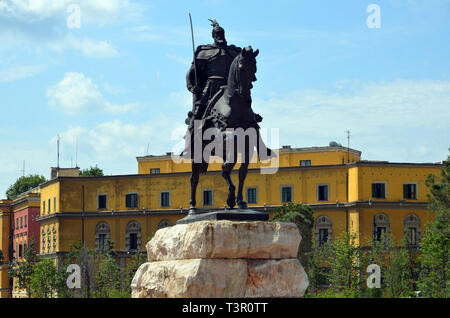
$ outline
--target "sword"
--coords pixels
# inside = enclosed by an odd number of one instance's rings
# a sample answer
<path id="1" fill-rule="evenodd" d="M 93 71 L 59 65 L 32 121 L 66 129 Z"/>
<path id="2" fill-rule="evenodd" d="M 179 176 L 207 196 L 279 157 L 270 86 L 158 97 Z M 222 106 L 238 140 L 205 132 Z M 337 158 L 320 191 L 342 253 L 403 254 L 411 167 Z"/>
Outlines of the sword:
<path id="1" fill-rule="evenodd" d="M 194 69 L 195 83 L 196 87 L 198 85 L 197 76 L 197 70 L 196 65 L 195 52 L 194 35 L 192 19 L 190 12 L 189 15 L 191 31 L 192 42 L 193 52 L 193 61 Z"/>

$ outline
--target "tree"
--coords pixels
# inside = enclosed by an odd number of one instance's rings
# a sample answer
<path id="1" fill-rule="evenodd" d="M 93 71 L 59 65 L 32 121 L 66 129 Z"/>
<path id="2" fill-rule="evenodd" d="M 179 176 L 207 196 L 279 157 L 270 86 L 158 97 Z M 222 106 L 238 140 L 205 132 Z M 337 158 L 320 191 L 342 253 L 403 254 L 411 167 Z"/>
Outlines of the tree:
<path id="1" fill-rule="evenodd" d="M 109 254 L 104 254 L 101 259 L 96 275 L 96 286 L 97 296 L 104 298 L 115 298 L 120 297 L 121 291 L 121 270 L 117 264 L 116 260 Z"/>
<path id="2" fill-rule="evenodd" d="M 414 296 L 414 272 L 411 251 L 408 249 L 409 243 L 406 235 L 403 241 L 403 247 L 397 246 L 395 239 L 390 233 L 386 232 L 381 235 L 379 240 L 373 238 L 371 249 L 368 254 L 369 263 L 380 266 L 381 272 L 381 289 L 377 291 L 369 291 L 368 294 L 373 296 L 375 293 L 378 297 L 382 296 L 390 298 L 409 297 Z"/>
<path id="3" fill-rule="evenodd" d="M 94 284 L 94 278 L 96 257 L 95 252 L 86 248 L 80 240 L 77 244 L 72 244 L 69 249 L 68 259 L 73 263 L 79 264 L 81 273 L 81 289 L 71 293 L 78 294 L 79 297 L 86 298 L 90 298 L 91 294 Z"/>
<path id="4" fill-rule="evenodd" d="M 356 234 L 352 233 L 344 232 L 338 239 L 332 240 L 332 259 L 330 277 L 331 289 L 336 296 L 341 297 L 356 298 L 361 296 L 361 279 L 362 275 L 361 256 L 361 249 L 357 242 Z"/>
<path id="5" fill-rule="evenodd" d="M 23 193 L 36 187 L 42 183 L 46 182 L 47 181 L 44 176 L 42 176 L 35 174 L 36 175 L 23 176 L 17 179 L 15 183 L 9 186 L 9 187 L 6 192 L 7 199 L 9 200 L 13 200 Z"/>
<path id="6" fill-rule="evenodd" d="M 94 167 L 90 166 L 90 168 L 88 169 L 84 169 L 80 171 L 79 176 L 86 177 L 104 176 L 103 170 L 97 167 L 97 165 Z"/>
<path id="7" fill-rule="evenodd" d="M 298 257 L 301 263 L 307 272 L 308 272 L 309 265 L 311 257 L 312 247 L 312 230 L 314 223 L 313 211 L 311 207 L 301 204 L 297 204 L 289 203 L 288 205 L 284 205 L 276 209 L 272 218 L 272 222 L 286 222 L 295 223 L 299 229 L 302 237 L 298 252 Z"/>
<path id="8" fill-rule="evenodd" d="M 444 163 L 444 167 L 441 172 L 441 179 L 438 183 L 434 175 L 429 175 L 425 183 L 430 190 L 428 197 L 428 208 L 433 217 L 433 221 L 427 224 L 425 234 L 421 242 L 421 254 L 419 258 L 421 269 L 418 285 L 423 297 L 433 297 L 446 298 L 450 297 L 450 267 L 449 263 L 450 245 L 450 189 L 449 185 L 450 177 L 450 157 Z"/>
<path id="9" fill-rule="evenodd" d="M 12 261 L 10 266 L 9 275 L 12 278 L 17 278 L 17 287 L 20 289 L 25 289 L 27 293 L 28 297 L 31 297 L 31 279 L 34 269 L 35 264 L 37 260 L 37 253 L 38 253 L 34 237 L 31 237 L 29 241 L 29 245 L 25 248 L 23 261 Z"/>
<path id="10" fill-rule="evenodd" d="M 126 278 L 125 280 L 126 286 L 125 286 L 129 296 L 131 296 L 131 283 L 137 271 L 141 265 L 147 261 L 147 257 L 145 253 L 139 251 L 132 256 L 126 268 Z"/>
<path id="11" fill-rule="evenodd" d="M 30 285 L 32 291 L 33 297 L 40 298 L 52 298 L 55 294 L 57 287 L 57 270 L 53 260 L 51 259 L 43 259 L 36 264 L 34 268 L 33 272 L 31 276 Z"/>

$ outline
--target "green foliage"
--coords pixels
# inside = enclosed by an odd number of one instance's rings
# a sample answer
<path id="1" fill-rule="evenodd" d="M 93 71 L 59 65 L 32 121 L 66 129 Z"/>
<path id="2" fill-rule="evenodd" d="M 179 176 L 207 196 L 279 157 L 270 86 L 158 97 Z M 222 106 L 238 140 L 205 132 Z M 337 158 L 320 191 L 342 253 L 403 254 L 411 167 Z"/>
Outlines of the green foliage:
<path id="1" fill-rule="evenodd" d="M 337 239 L 332 241 L 332 251 L 333 261 L 331 265 L 330 281 L 331 287 L 335 294 L 338 294 L 346 298 L 353 298 L 361 296 L 361 276 L 362 271 L 361 262 L 361 247 L 356 243 L 357 239 L 356 234 L 345 232 Z"/>
<path id="2" fill-rule="evenodd" d="M 6 192 L 6 195 L 8 200 L 12 200 L 16 198 L 21 194 L 36 187 L 42 183 L 46 182 L 47 181 L 45 177 L 35 174 L 36 175 L 23 176 L 17 179 L 14 184 L 10 185 Z"/>
<path id="3" fill-rule="evenodd" d="M 125 282 L 126 284 L 126 288 L 128 291 L 131 296 L 131 283 L 134 276 L 137 271 L 141 265 L 147 262 L 147 258 L 146 253 L 143 253 L 139 251 L 132 256 L 127 266 L 126 271 L 126 278 Z"/>
<path id="4" fill-rule="evenodd" d="M 32 292 L 33 297 L 40 298 L 52 298 L 55 294 L 57 287 L 57 270 L 52 259 L 44 259 L 35 264 L 33 272 L 31 276 L 30 285 Z"/>
<path id="5" fill-rule="evenodd" d="M 121 271 L 115 259 L 109 254 L 104 254 L 99 264 L 97 272 L 95 277 L 96 283 L 96 291 L 95 296 L 105 298 L 110 298 L 117 297 L 120 293 Z"/>
<path id="6" fill-rule="evenodd" d="M 25 289 L 29 298 L 31 295 L 31 278 L 34 270 L 34 266 L 37 260 L 37 253 L 38 253 L 34 237 L 30 237 L 28 247 L 24 249 L 24 254 L 23 261 L 12 261 L 10 265 L 9 276 L 12 278 L 16 278 L 17 282 L 17 287 L 21 289 Z"/>
<path id="7" fill-rule="evenodd" d="M 90 166 L 90 168 L 88 169 L 82 169 L 79 174 L 79 176 L 85 177 L 89 177 L 104 176 L 103 170 L 97 167 L 97 165 L 94 167 Z"/>
<path id="8" fill-rule="evenodd" d="M 308 273 L 309 266 L 312 250 L 312 230 L 314 223 L 313 211 L 312 208 L 306 205 L 289 203 L 288 205 L 285 204 L 275 210 L 271 222 L 284 222 L 295 223 L 299 229 L 302 237 L 298 252 L 298 257 L 301 263 L 305 268 Z"/>
<path id="9" fill-rule="evenodd" d="M 414 269 L 412 249 L 406 248 L 410 245 L 405 236 L 404 241 L 404 247 L 397 246 L 395 239 L 391 234 L 386 232 L 381 235 L 380 240 L 373 239 L 370 251 L 367 254 L 368 264 L 376 264 L 380 266 L 382 279 L 381 282 L 381 289 L 378 291 L 368 289 L 368 294 L 372 296 L 376 295 L 390 298 L 409 297 L 415 296 L 414 289 L 414 278 L 415 274 Z"/>
<path id="10" fill-rule="evenodd" d="M 421 254 L 419 258 L 421 266 L 421 271 L 418 285 L 421 292 L 421 296 L 428 297 L 433 297 L 446 298 L 450 297 L 450 268 L 449 264 L 450 244 L 450 190 L 449 186 L 450 174 L 450 159 L 444 162 L 445 166 L 442 170 L 440 183 L 436 181 L 433 175 L 428 176 L 426 184 L 430 191 L 428 198 L 428 208 L 434 217 L 433 221 L 427 224 L 425 234 L 421 242 Z"/>

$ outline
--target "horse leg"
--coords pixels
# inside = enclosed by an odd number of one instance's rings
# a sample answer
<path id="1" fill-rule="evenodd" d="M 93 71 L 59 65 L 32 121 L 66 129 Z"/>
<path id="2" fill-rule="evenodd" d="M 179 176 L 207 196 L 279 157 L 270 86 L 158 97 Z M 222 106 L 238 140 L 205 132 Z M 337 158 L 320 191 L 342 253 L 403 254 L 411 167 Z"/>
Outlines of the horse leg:
<path id="1" fill-rule="evenodd" d="M 236 163 L 224 162 L 222 166 L 222 175 L 228 184 L 229 190 L 227 201 L 227 204 L 232 210 L 236 204 L 235 191 L 235 186 L 231 178 L 231 172 L 235 164 Z"/>
<path id="2" fill-rule="evenodd" d="M 240 168 L 239 171 L 239 182 L 237 196 L 237 200 L 238 208 L 241 209 L 247 209 L 247 203 L 244 201 L 243 194 L 244 181 L 245 181 L 247 175 L 249 163 L 247 161 L 246 163 L 242 163 Z"/>
<path id="3" fill-rule="evenodd" d="M 199 180 L 199 177 L 201 168 L 201 164 L 197 163 L 192 163 L 192 171 L 190 179 L 191 187 L 191 195 L 190 204 L 189 215 L 193 215 L 197 213 L 196 204 L 196 191 Z"/>

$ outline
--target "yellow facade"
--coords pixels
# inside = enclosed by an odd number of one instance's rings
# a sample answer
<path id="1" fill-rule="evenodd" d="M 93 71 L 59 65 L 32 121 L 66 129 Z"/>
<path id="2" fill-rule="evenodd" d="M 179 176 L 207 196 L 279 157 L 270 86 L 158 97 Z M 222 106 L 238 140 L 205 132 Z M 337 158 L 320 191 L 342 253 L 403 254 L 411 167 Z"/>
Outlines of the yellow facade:
<path id="1" fill-rule="evenodd" d="M 412 226 L 420 236 L 430 218 L 427 208 L 427 191 L 425 180 L 429 174 L 439 175 L 443 165 L 360 161 L 360 151 L 338 147 L 288 148 L 279 149 L 279 170 L 274 174 L 260 174 L 264 164 L 251 164 L 246 180 L 244 198 L 248 200 L 247 190 L 251 187 L 255 202 L 248 202 L 251 209 L 270 212 L 287 202 L 309 204 L 315 212 L 314 239 L 319 245 L 322 235 L 335 238 L 347 230 L 356 234 L 360 245 L 367 246 L 382 228 L 390 231 L 399 241 Z M 170 155 L 137 157 L 139 174 L 96 177 L 59 176 L 43 184 L 34 192 L 38 192 L 40 210 L 39 217 L 40 255 L 62 261 L 72 245 L 83 241 L 89 249 L 100 248 L 106 239 L 112 240 L 121 266 L 125 265 L 131 254 L 138 250 L 145 251 L 145 245 L 159 228 L 172 225 L 185 216 L 189 207 L 190 179 L 190 163 L 177 164 L 172 161 Z M 205 211 L 224 208 L 227 197 L 227 185 L 221 174 L 221 163 L 211 164 L 206 175 L 201 175 L 197 190 L 198 210 Z M 0 201 L 0 231 L 9 231 L 7 220 L 11 202 Z M 212 191 L 212 204 L 204 205 L 202 199 L 204 190 Z M 415 193 L 411 198 L 405 198 L 405 187 Z M 238 173 L 235 169 L 232 174 L 233 182 L 238 183 Z M 9 243 L 2 232 L 2 249 Z M 167 204 L 163 204 L 162 193 L 167 196 Z M 4 275 L 2 271 L 2 286 L 6 286 Z M 291 194 L 287 197 L 283 195 L 287 191 Z M 22 208 L 17 203 L 15 209 Z"/>
<path id="2" fill-rule="evenodd" d="M 426 207 L 426 193 L 425 178 L 431 173 L 438 175 L 442 166 L 435 164 L 416 164 L 360 161 L 360 152 L 342 147 L 325 147 L 305 149 L 280 149 L 280 168 L 276 174 L 261 174 L 259 167 L 250 168 L 244 188 L 256 188 L 256 202 L 248 204 L 252 209 L 271 212 L 282 204 L 282 187 L 289 187 L 291 192 L 291 202 L 308 204 L 313 208 L 315 218 L 326 217 L 329 224 L 329 233 L 332 238 L 346 231 L 357 233 L 359 242 L 364 245 L 375 236 L 374 217 L 381 213 L 389 219 L 389 229 L 398 240 L 405 234 L 405 218 L 411 214 L 418 215 L 422 228 L 429 219 Z M 90 249 L 96 247 L 96 227 L 103 222 L 107 223 L 110 238 L 119 252 L 127 253 L 126 229 L 130 222 L 138 222 L 140 229 L 140 249 L 144 250 L 145 243 L 162 224 L 175 224 L 177 220 L 185 216 L 189 207 L 190 177 L 190 164 L 176 164 L 167 156 L 157 156 L 137 157 L 139 174 L 97 177 L 60 177 L 41 185 L 41 216 L 39 220 L 41 224 L 41 254 L 50 256 L 69 251 L 70 245 L 83 240 Z M 197 193 L 198 208 L 205 211 L 224 207 L 227 196 L 227 187 L 218 165 L 211 167 L 207 174 L 201 176 Z M 372 183 L 384 183 L 385 198 L 381 199 L 372 197 Z M 407 184 L 414 184 L 418 196 L 413 200 L 405 199 L 403 186 Z M 213 191 L 213 203 L 205 206 L 202 201 L 202 190 Z M 126 197 L 133 193 L 138 197 L 136 206 L 126 207 Z M 168 206 L 161 206 L 161 192 L 169 192 Z M 326 198 L 320 198 L 319 187 L 326 187 Z M 349 154 L 352 162 L 342 164 L 342 158 Z M 99 196 L 106 196 L 104 206 L 99 207 Z M 311 166 L 301 166 L 301 160 L 311 160 Z M 237 185 L 237 170 L 231 175 Z M 149 174 L 150 169 L 161 169 L 156 173 Z"/>

